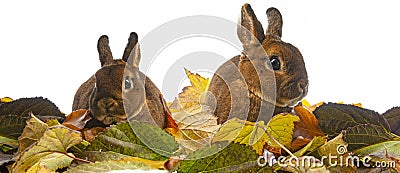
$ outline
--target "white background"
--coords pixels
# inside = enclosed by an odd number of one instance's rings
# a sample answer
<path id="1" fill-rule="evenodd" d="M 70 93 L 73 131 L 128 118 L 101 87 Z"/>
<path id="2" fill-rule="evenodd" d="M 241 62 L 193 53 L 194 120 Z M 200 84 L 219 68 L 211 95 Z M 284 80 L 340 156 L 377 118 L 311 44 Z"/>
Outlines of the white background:
<path id="1" fill-rule="evenodd" d="M 65 114 L 70 112 L 74 94 L 78 87 L 92 75 L 100 66 L 96 46 L 98 37 L 104 34 L 109 35 L 111 48 L 116 59 L 121 57 L 130 32 L 136 31 L 141 39 L 153 29 L 164 23 L 177 18 L 193 15 L 211 15 L 234 21 L 239 18 L 241 5 L 246 2 L 251 4 L 258 18 L 266 29 L 267 19 L 265 12 L 268 7 L 274 6 L 280 10 L 283 16 L 283 40 L 291 43 L 299 48 L 305 60 L 310 82 L 309 93 L 306 98 L 311 104 L 323 101 L 329 102 L 362 103 L 364 107 L 383 112 L 391 107 L 400 105 L 399 78 L 400 70 L 399 66 L 400 14 L 399 5 L 394 1 L 347 1 L 343 0 L 327 1 L 280 0 L 222 1 L 203 0 L 199 1 L 112 1 L 77 1 L 73 0 L 61 2 L 37 0 L 38 1 L 0 1 L 0 97 L 8 96 L 14 98 L 42 96 L 52 100 Z M 159 73 L 148 73 L 152 80 L 161 88 L 165 72 L 169 69 L 161 62 L 157 69 Z M 180 57 L 185 48 L 176 49 L 177 55 L 164 58 L 166 64 Z M 206 48 L 207 42 L 193 41 L 185 46 Z M 225 52 L 228 59 L 238 52 Z M 181 78 L 169 82 L 181 82 Z"/>

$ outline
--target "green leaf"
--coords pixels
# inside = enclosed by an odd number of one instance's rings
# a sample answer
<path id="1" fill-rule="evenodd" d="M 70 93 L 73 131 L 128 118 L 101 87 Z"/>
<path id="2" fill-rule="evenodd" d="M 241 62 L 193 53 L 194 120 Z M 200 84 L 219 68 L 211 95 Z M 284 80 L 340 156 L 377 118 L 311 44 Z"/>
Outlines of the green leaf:
<path id="1" fill-rule="evenodd" d="M 275 116 L 269 121 L 268 125 L 264 125 L 264 122 L 262 121 L 254 123 L 241 120 L 234 118 L 225 123 L 217 133 L 213 139 L 213 142 L 220 141 L 234 141 L 234 142 L 251 146 L 260 156 L 263 152 L 264 144 L 268 143 L 268 145 L 276 148 L 280 148 L 280 146 L 270 139 L 265 132 L 265 128 L 278 142 L 289 148 L 291 147 L 292 135 L 293 137 L 294 122 L 299 122 L 299 117 L 294 115 L 288 114 L 280 114 Z"/>
<path id="2" fill-rule="evenodd" d="M 18 146 L 18 141 L 14 139 L 9 138 L 1 136 L 0 137 L 0 149 L 3 145 L 7 145 L 11 147 L 12 148 L 17 148 Z M 5 152 L 7 151 L 2 150 Z"/>
<path id="3" fill-rule="evenodd" d="M 286 147 L 291 148 L 291 144 L 293 135 L 294 126 L 294 122 L 298 122 L 300 121 L 299 117 L 294 115 L 288 114 L 278 114 L 280 115 L 276 115 L 269 121 L 267 126 L 267 130 L 278 142 L 282 144 Z M 272 140 L 268 138 L 267 143 L 268 141 L 268 146 L 269 145 L 276 148 L 280 148 L 279 145 L 272 141 Z"/>
<path id="4" fill-rule="evenodd" d="M 79 158 L 84 158 L 89 161 L 93 162 L 102 161 L 106 161 L 119 160 L 123 158 L 129 158 L 133 156 L 131 156 L 122 154 L 111 151 L 84 151 L 80 153 L 77 153 L 77 156 L 81 157 Z"/>
<path id="5" fill-rule="evenodd" d="M 397 134 L 395 135 L 400 135 L 400 107 L 394 107 L 390 109 L 383 114 L 382 114 L 383 116 L 388 122 L 390 126 L 391 132 Z"/>
<path id="6" fill-rule="evenodd" d="M 178 172 L 183 172 L 187 173 L 196 172 L 241 172 L 256 172 L 259 167 L 257 163 L 258 155 L 248 146 L 236 143 L 232 143 L 217 153 L 203 158 L 199 159 L 199 156 L 204 156 L 209 154 L 207 153 L 213 153 L 218 150 L 220 146 L 226 146 L 226 142 L 217 142 L 209 147 L 196 151 L 188 156 L 186 160 L 182 161 L 179 167 Z M 196 160 L 190 160 L 194 158 Z"/>
<path id="7" fill-rule="evenodd" d="M 174 137 L 170 135 L 166 132 L 158 127 L 148 123 L 141 122 L 135 121 L 131 121 L 130 123 L 130 127 L 132 128 L 136 135 L 141 141 L 144 144 L 149 148 L 154 151 L 164 156 L 165 156 L 169 157 L 174 155 L 174 152 L 178 150 L 179 146 L 177 142 L 175 141 Z"/>
<path id="8" fill-rule="evenodd" d="M 41 97 L 34 98 L 22 98 L 11 102 L 0 104 L 0 136 L 12 137 L 16 140 L 20 135 L 25 126 L 26 122 L 29 118 L 29 114 L 31 112 L 43 121 L 50 119 L 57 119 L 61 121 L 65 118 L 58 108 L 50 101 Z"/>
<path id="9" fill-rule="evenodd" d="M 319 147 L 326 143 L 326 137 L 320 136 L 315 136 L 308 144 L 301 149 L 294 153 L 294 155 L 298 157 L 302 156 L 308 152 L 311 152 L 315 150 Z"/>
<path id="10" fill-rule="evenodd" d="M 352 127 L 359 125 L 366 124 L 371 124 L 375 125 L 380 126 L 390 132 L 390 128 L 388 122 L 381 115 L 374 111 L 366 109 L 351 105 L 331 103 L 327 103 L 329 104 L 324 104 L 318 107 L 314 112 L 318 120 L 320 126 L 325 133 L 331 136 L 335 136 L 339 134 L 342 130 L 346 130 L 347 128 Z"/>
<path id="11" fill-rule="evenodd" d="M 126 172 L 136 172 L 133 170 L 150 170 L 154 169 L 144 163 L 140 162 L 122 161 L 107 161 L 103 162 L 99 162 L 87 164 L 83 164 L 69 169 L 64 173 L 102 173 L 123 170 Z"/>
<path id="12" fill-rule="evenodd" d="M 72 158 L 70 158 L 75 156 L 73 154 L 69 154 L 71 157 L 67 157 L 65 154 L 57 153 L 52 153 L 39 158 L 39 160 L 26 171 L 28 172 L 35 172 L 33 173 L 40 172 L 47 172 L 54 171 L 61 168 L 68 167 L 71 163 L 73 159 Z M 23 160 L 19 161 L 22 162 L 23 162 Z"/>
<path id="13" fill-rule="evenodd" d="M 388 156 L 400 159 L 400 139 L 396 140 L 385 141 L 380 143 L 379 143 L 371 145 L 358 149 L 354 151 L 355 154 L 363 156 L 372 155 L 376 157 L 378 157 L 386 159 L 386 155 L 388 155 Z"/>
<path id="14" fill-rule="evenodd" d="M 120 123 L 122 124 L 113 125 L 108 128 L 103 132 L 98 135 L 91 143 L 87 148 L 86 151 L 110 151 L 131 156 L 143 158 L 153 160 L 165 160 L 165 157 L 155 152 L 141 142 L 139 138 L 135 134 L 132 129 L 129 123 Z"/>
<path id="15" fill-rule="evenodd" d="M 13 139 L 17 139 L 21 134 L 26 124 L 26 122 L 28 119 L 28 117 L 22 117 L 15 115 L 0 115 L 0 136 L 2 136 Z"/>
<path id="16" fill-rule="evenodd" d="M 31 118 L 25 123 L 27 124 L 24 129 L 21 135 L 18 139 L 19 143 L 19 149 L 18 147 L 19 152 L 22 152 L 23 151 L 28 147 L 40 139 L 48 128 L 48 125 L 35 117 L 33 114 L 31 114 Z"/>
<path id="17" fill-rule="evenodd" d="M 344 141 L 348 143 L 348 150 L 351 151 L 374 144 L 393 139 L 393 136 L 388 132 L 381 126 L 374 125 L 370 124 L 366 124 L 362 125 L 358 125 L 353 127 L 348 128 L 344 133 Z"/>
<path id="18" fill-rule="evenodd" d="M 350 156 L 348 152 L 347 151 L 347 144 L 343 139 L 343 135 L 341 132 L 339 135 L 334 138 L 330 140 L 320 147 L 315 151 L 310 154 L 315 157 L 320 159 L 325 157 L 325 160 L 322 160 L 324 164 L 330 171 L 337 172 L 355 172 L 356 168 L 355 169 L 354 165 L 350 165 L 346 166 L 346 159 L 339 159 L 342 158 L 346 158 Z M 330 165 L 330 163 L 337 163 L 337 165 L 335 166 Z M 330 158 L 332 160 L 327 160 Z M 342 165 L 344 166 L 339 166 Z"/>
<path id="19" fill-rule="evenodd" d="M 80 133 L 72 130 L 63 126 L 53 126 L 47 130 L 41 138 L 34 144 L 24 150 L 18 157 L 15 163 L 12 168 L 12 172 L 25 172 L 32 168 L 33 170 L 48 169 L 51 171 L 55 171 L 56 169 L 64 167 L 69 166 L 74 157 L 73 155 L 66 152 L 69 148 L 81 142 L 82 140 Z"/>

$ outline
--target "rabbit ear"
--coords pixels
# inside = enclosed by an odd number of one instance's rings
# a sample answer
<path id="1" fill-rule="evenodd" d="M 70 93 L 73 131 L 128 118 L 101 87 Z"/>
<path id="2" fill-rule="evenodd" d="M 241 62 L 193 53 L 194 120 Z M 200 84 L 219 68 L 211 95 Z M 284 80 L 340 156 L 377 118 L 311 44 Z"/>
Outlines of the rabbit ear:
<path id="1" fill-rule="evenodd" d="M 109 41 L 108 36 L 104 35 L 100 37 L 98 41 L 97 47 L 99 55 L 100 63 L 101 61 L 101 66 L 102 66 L 109 63 L 113 62 L 113 58 L 112 53 L 109 46 Z"/>
<path id="2" fill-rule="evenodd" d="M 266 12 L 268 19 L 268 25 L 267 34 L 271 34 L 280 38 L 282 37 L 282 27 L 283 23 L 281 14 L 277 8 L 271 7 Z"/>
<path id="3" fill-rule="evenodd" d="M 129 37 L 127 45 L 126 45 L 122 59 L 123 60 L 127 62 L 131 52 L 135 46 L 138 41 L 138 36 L 135 32 L 131 32 Z"/>
<path id="4" fill-rule="evenodd" d="M 240 24 L 237 29 L 237 32 L 238 36 L 244 47 L 246 49 L 253 45 L 258 44 L 265 38 L 264 32 L 263 28 L 261 24 L 257 19 L 250 5 L 246 3 L 242 6 L 241 13 Z"/>
<path id="5" fill-rule="evenodd" d="M 137 67 L 137 68 L 139 67 L 139 63 L 141 58 L 140 48 L 140 44 L 137 42 L 130 53 L 128 59 L 127 58 L 127 63 L 133 66 L 133 67 Z"/>

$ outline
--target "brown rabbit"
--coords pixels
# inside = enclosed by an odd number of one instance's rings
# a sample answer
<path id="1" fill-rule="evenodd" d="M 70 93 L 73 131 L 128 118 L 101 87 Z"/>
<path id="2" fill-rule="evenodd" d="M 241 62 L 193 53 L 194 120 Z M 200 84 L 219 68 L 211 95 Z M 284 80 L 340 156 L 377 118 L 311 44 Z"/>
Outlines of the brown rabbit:
<path id="1" fill-rule="evenodd" d="M 265 34 L 262 25 L 257 19 L 250 5 L 244 4 L 241 10 L 241 19 L 237 31 L 238 36 L 243 46 L 243 50 L 242 55 L 238 55 L 221 65 L 217 70 L 212 79 L 208 90 L 214 95 L 215 100 L 211 102 L 208 98 L 208 103 L 214 103 L 215 110 L 214 114 L 218 117 L 218 124 L 224 123 L 229 118 L 237 117 L 243 119 L 248 115 L 247 120 L 252 121 L 257 121 L 258 116 L 264 116 L 261 120 L 268 120 L 274 114 L 290 111 L 292 106 L 302 99 L 307 94 L 308 86 L 308 79 L 304 61 L 300 51 L 294 46 L 281 40 L 282 32 L 282 18 L 280 12 L 274 8 L 270 8 L 266 11 L 268 19 L 268 28 Z M 247 104 L 243 102 L 242 96 L 247 98 L 248 106 L 246 110 L 241 110 Z M 266 85 L 268 91 L 261 89 L 261 84 Z M 234 115 L 229 111 L 235 111 L 240 110 L 239 114 Z M 272 89 L 269 85 L 276 84 L 276 90 Z M 259 67 L 264 66 L 266 69 L 256 69 L 257 65 Z M 274 95 L 276 96 L 274 100 L 270 100 Z M 270 77 L 265 77 L 271 74 L 275 76 Z M 263 114 L 268 114 L 268 109 L 270 116 Z M 246 82 L 240 82 L 241 80 Z"/>
<path id="2" fill-rule="evenodd" d="M 139 71 L 139 62 L 141 57 L 137 33 L 132 32 L 130 36 L 122 58 L 114 60 L 110 49 L 108 37 L 104 35 L 99 38 L 97 47 L 101 64 L 101 68 L 90 78 L 80 86 L 75 95 L 72 110 L 83 109 L 90 109 L 93 118 L 104 125 L 109 125 L 115 123 L 122 122 L 127 120 L 127 114 L 129 120 L 135 118 L 153 123 L 162 128 L 167 126 L 166 117 L 161 93 L 154 83 L 144 74 Z"/>

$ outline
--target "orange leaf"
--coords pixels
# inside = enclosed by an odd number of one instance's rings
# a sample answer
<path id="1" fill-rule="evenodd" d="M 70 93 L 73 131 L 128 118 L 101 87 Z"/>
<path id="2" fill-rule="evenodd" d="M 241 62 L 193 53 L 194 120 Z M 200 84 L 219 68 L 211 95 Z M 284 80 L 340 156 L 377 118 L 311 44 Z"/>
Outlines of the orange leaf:
<path id="1" fill-rule="evenodd" d="M 292 142 L 292 146 L 291 151 L 295 152 L 296 151 L 302 148 L 306 145 L 311 141 L 310 139 L 301 137 L 300 136 L 298 137 L 294 140 Z"/>
<path id="2" fill-rule="evenodd" d="M 88 129 L 86 128 L 81 130 L 82 135 L 85 140 L 89 142 L 93 140 L 99 133 L 105 130 L 105 128 L 101 127 L 94 127 L 90 129 Z"/>
<path id="3" fill-rule="evenodd" d="M 79 130 L 83 129 L 87 122 L 91 119 L 90 114 L 90 110 L 79 109 L 79 110 L 74 111 L 70 114 L 68 115 L 62 124 L 63 125 L 74 130 Z"/>
<path id="4" fill-rule="evenodd" d="M 179 128 L 177 124 L 174 119 L 173 119 L 170 111 L 167 104 L 163 98 L 163 96 L 164 95 L 160 94 L 160 99 L 161 99 L 165 114 L 166 114 L 167 118 L 167 128 L 170 129 L 171 129 L 176 132 L 177 131 L 179 131 Z"/>
<path id="5" fill-rule="evenodd" d="M 293 137 L 295 138 L 299 136 L 301 136 L 304 138 L 313 139 L 314 136 L 325 136 L 324 132 L 323 132 L 318 124 L 318 121 L 315 116 L 310 110 L 303 106 L 295 106 L 294 110 L 298 116 L 299 116 L 300 120 L 299 122 L 295 122 L 295 127 Z"/>

